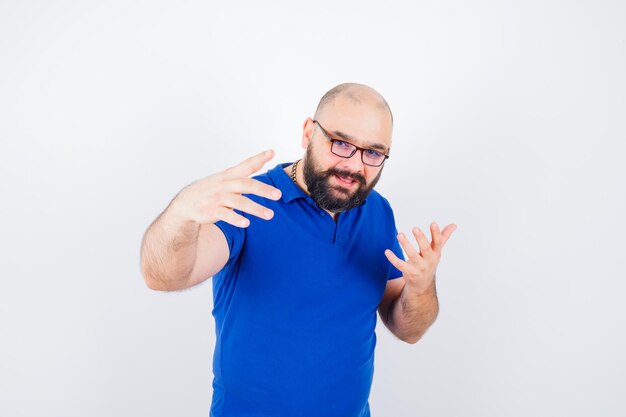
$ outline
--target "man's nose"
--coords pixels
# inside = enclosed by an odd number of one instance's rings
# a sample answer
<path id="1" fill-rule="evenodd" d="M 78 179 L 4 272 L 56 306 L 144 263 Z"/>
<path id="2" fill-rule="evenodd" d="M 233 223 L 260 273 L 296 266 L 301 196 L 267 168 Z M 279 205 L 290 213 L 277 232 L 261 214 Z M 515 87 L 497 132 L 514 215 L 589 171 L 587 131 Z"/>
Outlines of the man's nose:
<path id="1" fill-rule="evenodd" d="M 362 159 L 361 150 L 357 150 L 351 157 L 347 158 L 343 158 L 339 166 L 342 170 L 348 171 L 352 173 L 356 173 L 364 175 L 364 164 L 362 163 Z"/>

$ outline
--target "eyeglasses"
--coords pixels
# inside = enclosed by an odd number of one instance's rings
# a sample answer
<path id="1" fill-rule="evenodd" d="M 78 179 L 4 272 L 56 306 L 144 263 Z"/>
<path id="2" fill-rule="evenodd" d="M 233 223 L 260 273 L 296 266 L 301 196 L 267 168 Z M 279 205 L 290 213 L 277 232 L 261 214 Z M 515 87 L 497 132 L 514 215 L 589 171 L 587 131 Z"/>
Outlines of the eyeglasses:
<path id="1" fill-rule="evenodd" d="M 350 158 L 355 154 L 357 150 L 361 150 L 361 158 L 363 163 L 368 166 L 379 167 L 389 158 L 389 155 L 372 149 L 362 148 L 343 140 L 332 138 L 317 120 L 313 120 L 320 128 L 325 136 L 331 143 L 331 152 L 339 157 Z"/>

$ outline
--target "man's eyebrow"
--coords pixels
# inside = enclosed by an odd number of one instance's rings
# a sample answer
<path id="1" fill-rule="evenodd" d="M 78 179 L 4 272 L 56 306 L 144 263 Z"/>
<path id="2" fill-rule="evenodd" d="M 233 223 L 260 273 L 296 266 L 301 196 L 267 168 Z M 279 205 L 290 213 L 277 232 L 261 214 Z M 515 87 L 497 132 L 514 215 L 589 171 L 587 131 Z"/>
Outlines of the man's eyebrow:
<path id="1" fill-rule="evenodd" d="M 340 131 L 332 131 L 333 134 L 337 136 L 346 141 L 348 141 L 352 143 L 356 140 L 353 136 L 346 134 Z M 384 153 L 385 152 L 387 152 L 387 148 L 383 145 L 379 143 L 370 143 L 364 148 L 379 150 Z"/>

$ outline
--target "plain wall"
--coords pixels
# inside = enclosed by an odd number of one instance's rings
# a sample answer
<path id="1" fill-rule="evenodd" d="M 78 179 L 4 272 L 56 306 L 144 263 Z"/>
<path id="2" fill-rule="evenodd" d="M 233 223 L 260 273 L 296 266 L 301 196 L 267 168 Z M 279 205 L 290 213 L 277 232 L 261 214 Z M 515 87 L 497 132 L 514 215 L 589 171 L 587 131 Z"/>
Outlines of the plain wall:
<path id="1" fill-rule="evenodd" d="M 444 250 L 437 277 L 441 310 L 437 321 L 417 345 L 400 342 L 379 322 L 376 368 L 370 401 L 373 416 L 626 416 L 626 306 L 625 194 L 626 118 L 626 4 L 622 1 L 455 1 L 375 2 L 27 1 L 4 1 L 0 9 L 0 416 L 207 416 L 211 395 L 211 361 L 215 341 L 210 281 L 182 292 L 160 293 L 146 289 L 139 269 L 139 251 L 143 232 L 183 186 L 230 166 L 261 150 L 273 148 L 277 155 L 265 168 L 301 157 L 301 123 L 313 113 L 320 97 L 335 84 L 348 81 L 370 84 L 386 97 L 396 117 L 392 153 L 377 189 L 391 201 L 400 230 L 454 222 L 459 226 Z"/>

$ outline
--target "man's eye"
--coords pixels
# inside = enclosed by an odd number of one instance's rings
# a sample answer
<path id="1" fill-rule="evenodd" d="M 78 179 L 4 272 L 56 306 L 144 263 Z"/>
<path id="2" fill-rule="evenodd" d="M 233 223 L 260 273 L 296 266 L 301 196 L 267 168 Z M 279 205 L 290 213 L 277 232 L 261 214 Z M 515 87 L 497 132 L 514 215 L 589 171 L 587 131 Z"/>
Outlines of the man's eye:
<path id="1" fill-rule="evenodd" d="M 365 150 L 366 155 L 375 158 L 380 158 L 382 155 L 383 154 L 379 152 L 371 149 L 366 149 L 368 150 Z"/>
<path id="2" fill-rule="evenodd" d="M 352 146 L 348 143 L 340 140 L 335 140 L 335 146 L 342 148 L 348 148 Z"/>

